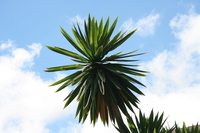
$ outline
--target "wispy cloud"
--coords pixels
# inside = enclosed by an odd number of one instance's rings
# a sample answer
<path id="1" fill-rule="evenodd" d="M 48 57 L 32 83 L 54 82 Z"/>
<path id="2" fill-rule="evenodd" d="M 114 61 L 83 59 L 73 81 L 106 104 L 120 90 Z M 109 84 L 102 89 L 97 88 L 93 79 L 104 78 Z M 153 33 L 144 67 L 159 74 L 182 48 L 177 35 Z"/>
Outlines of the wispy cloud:
<path id="1" fill-rule="evenodd" d="M 81 17 L 80 15 L 76 15 L 76 16 L 68 19 L 68 22 L 75 24 L 78 22 L 78 23 L 83 30 L 84 26 L 84 23 L 85 17 Z"/>
<path id="2" fill-rule="evenodd" d="M 13 43 L 11 40 L 7 40 L 9 41 L 3 42 L 0 46 L 0 50 L 4 50 L 8 48 L 12 47 Z"/>
<path id="3" fill-rule="evenodd" d="M 155 31 L 156 25 L 158 24 L 158 20 L 160 16 L 161 15 L 152 13 L 146 17 L 141 19 L 136 22 L 134 22 L 132 18 L 130 18 L 122 24 L 121 29 L 124 30 L 128 30 L 126 29 L 133 30 L 135 29 L 138 28 L 137 32 L 135 32 L 141 36 L 144 36 L 153 35 Z"/>
<path id="4" fill-rule="evenodd" d="M 200 22 L 200 14 L 196 14 L 193 8 L 186 14 L 177 14 L 170 22 L 170 26 L 175 36 L 179 41 L 176 45 L 174 49 L 170 50 L 165 50 L 160 53 L 150 61 L 142 64 L 143 69 L 150 71 L 149 75 L 145 81 L 147 85 L 147 89 L 143 90 L 146 96 L 140 98 L 141 102 L 140 107 L 145 111 L 149 111 L 153 108 L 156 110 L 161 112 L 164 111 L 166 116 L 169 116 L 168 121 L 171 126 L 176 120 L 181 126 L 183 121 L 188 125 L 196 124 L 196 122 L 200 122 L 199 120 L 200 116 L 199 112 L 200 112 L 198 105 L 200 101 L 200 77 L 199 72 L 200 74 L 200 39 L 199 37 L 200 33 L 200 29 L 198 25 Z"/>
<path id="5" fill-rule="evenodd" d="M 195 51 L 199 53 L 200 53 L 200 41 L 199 36 L 200 26 L 198 26 L 200 21 L 200 15 L 196 13 L 195 14 L 194 7 L 192 6 L 188 14 L 188 15 L 179 14 L 170 21 L 170 25 L 173 30 L 174 35 L 179 39 L 181 40 L 181 44 L 182 44 L 180 47 L 185 50 L 185 53 L 190 53 Z"/>
<path id="6" fill-rule="evenodd" d="M 50 129 L 46 128 L 47 124 L 55 119 L 71 114 L 74 110 L 73 105 L 67 110 L 63 110 L 63 103 L 61 102 L 65 97 L 69 90 L 65 90 L 64 93 L 60 93 L 56 94 L 53 92 L 57 89 L 53 88 L 49 89 L 48 85 L 53 81 L 45 81 L 40 78 L 41 77 L 31 70 L 32 65 L 34 64 L 34 60 L 35 56 L 38 56 L 42 47 L 40 43 L 34 43 L 28 46 L 28 49 L 20 48 L 12 48 L 12 41 L 8 41 L 0 45 L 6 47 L 8 49 L 9 53 L 0 56 L 0 108 L 0 132 L 3 133 L 49 133 Z"/>
<path id="7" fill-rule="evenodd" d="M 116 132 L 116 130 L 112 124 L 111 122 L 109 125 L 110 126 L 104 126 L 100 119 L 98 119 L 100 120 L 96 123 L 95 128 L 90 122 L 88 117 L 83 125 L 75 123 L 70 123 L 67 127 L 63 128 L 62 127 L 59 133 L 95 133 L 93 132 L 98 133 L 103 133 L 101 132 L 107 133 L 111 133 Z"/>

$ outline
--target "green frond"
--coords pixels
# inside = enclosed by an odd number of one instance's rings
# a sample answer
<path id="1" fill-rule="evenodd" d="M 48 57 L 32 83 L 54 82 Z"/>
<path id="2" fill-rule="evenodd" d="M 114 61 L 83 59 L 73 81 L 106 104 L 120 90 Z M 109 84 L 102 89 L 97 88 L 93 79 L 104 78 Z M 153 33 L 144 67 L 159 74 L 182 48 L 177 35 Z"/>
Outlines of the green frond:
<path id="1" fill-rule="evenodd" d="M 68 65 L 55 67 L 47 68 L 48 69 L 44 71 L 46 72 L 51 72 L 60 71 L 73 70 L 77 69 L 81 69 L 86 65 L 75 64 L 77 65 Z"/>
<path id="2" fill-rule="evenodd" d="M 87 57 L 87 55 L 81 50 L 77 44 L 70 36 L 60 25 L 60 28 L 61 32 L 66 39 L 67 39 L 70 44 L 82 54 Z"/>
<path id="3" fill-rule="evenodd" d="M 88 59 L 87 59 L 80 55 L 73 52 L 69 51 L 68 50 L 57 47 L 46 46 L 47 48 L 55 52 L 68 56 L 74 58 L 78 60 L 80 60 L 86 63 L 89 62 Z"/>
<path id="4" fill-rule="evenodd" d="M 78 71 L 74 73 L 60 80 L 59 80 L 49 86 L 54 86 L 62 83 L 68 80 L 73 79 L 76 77 L 80 74 L 81 74 L 81 71 Z"/>

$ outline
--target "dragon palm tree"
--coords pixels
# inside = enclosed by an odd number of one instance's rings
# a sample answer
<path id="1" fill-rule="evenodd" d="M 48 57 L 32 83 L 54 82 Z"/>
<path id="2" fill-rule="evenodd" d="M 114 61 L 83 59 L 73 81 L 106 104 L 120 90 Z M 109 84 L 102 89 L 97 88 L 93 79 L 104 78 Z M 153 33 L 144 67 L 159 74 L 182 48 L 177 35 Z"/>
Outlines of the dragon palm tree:
<path id="1" fill-rule="evenodd" d="M 77 71 L 66 77 L 55 82 L 51 86 L 57 85 L 63 83 L 56 92 L 60 91 L 69 85 L 76 86 L 68 95 L 64 100 L 65 102 L 64 108 L 66 108 L 75 98 L 78 102 L 78 104 L 75 116 L 79 116 L 79 122 L 84 122 L 89 114 L 91 122 L 95 125 L 99 115 L 104 125 L 109 123 L 109 118 L 113 123 L 117 122 L 118 127 L 122 132 L 126 132 L 126 128 L 123 122 L 121 112 L 125 115 L 129 114 L 127 108 L 134 112 L 132 106 L 136 107 L 139 101 L 136 95 L 144 95 L 135 85 L 136 84 L 144 86 L 141 82 L 131 77 L 131 75 L 136 76 L 145 76 L 146 71 L 138 70 L 136 65 L 131 65 L 123 64 L 123 62 L 134 62 L 139 60 L 131 60 L 135 56 L 141 55 L 145 53 L 136 54 L 137 50 L 131 52 L 125 53 L 120 52 L 109 56 L 107 56 L 109 52 L 114 50 L 125 42 L 128 38 L 132 36 L 136 30 L 136 29 L 126 34 L 127 31 L 124 32 L 120 31 L 111 39 L 111 36 L 117 24 L 118 18 L 115 19 L 111 26 L 109 26 L 110 20 L 108 17 L 104 25 L 103 17 L 100 21 L 100 23 L 97 22 L 94 17 L 91 18 L 89 14 L 88 21 L 84 21 L 84 30 L 82 31 L 79 24 L 73 25 L 72 32 L 75 38 L 75 40 L 60 26 L 61 32 L 68 41 L 80 54 L 61 48 L 57 47 L 47 46 L 46 47 L 53 51 L 66 56 L 71 57 L 71 61 L 72 60 L 78 63 L 78 64 L 60 66 L 56 67 L 47 68 L 46 72 L 64 71 L 71 70 L 77 70 Z"/>

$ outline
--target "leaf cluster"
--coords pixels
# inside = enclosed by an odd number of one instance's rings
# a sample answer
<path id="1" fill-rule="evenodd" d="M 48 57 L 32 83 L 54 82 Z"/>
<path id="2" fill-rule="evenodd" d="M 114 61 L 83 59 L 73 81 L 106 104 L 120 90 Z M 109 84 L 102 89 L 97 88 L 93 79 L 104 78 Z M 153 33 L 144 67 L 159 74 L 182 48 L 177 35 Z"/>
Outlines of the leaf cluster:
<path id="1" fill-rule="evenodd" d="M 129 115 L 127 118 L 128 125 L 129 131 L 126 133 L 162 133 L 160 132 L 164 133 L 163 130 L 163 126 L 167 119 L 168 118 L 164 119 L 163 116 L 164 118 L 164 114 L 163 112 L 160 116 L 158 112 L 156 115 L 155 115 L 153 111 L 153 108 L 149 116 L 150 117 L 146 117 L 144 113 L 143 115 L 140 109 L 139 112 L 139 113 L 138 117 L 135 113 L 135 117 L 134 121 L 133 118 Z M 119 129 L 115 126 L 116 127 L 118 131 L 122 133 L 120 129 Z"/>
<path id="2" fill-rule="evenodd" d="M 74 25 L 72 29 L 73 36 L 75 37 L 75 41 L 61 26 L 60 29 L 62 34 L 67 40 L 79 53 L 76 53 L 59 47 L 45 46 L 49 49 L 60 54 L 70 57 L 74 61 L 78 63 L 78 64 L 67 65 L 47 68 L 46 72 L 51 72 L 73 70 L 77 70 L 77 71 L 66 77 L 55 82 L 51 86 L 62 84 L 57 90 L 56 92 L 60 91 L 70 85 L 75 86 L 75 87 L 68 95 L 64 100 L 65 104 L 64 108 L 66 108 L 75 98 L 78 102 L 78 104 L 75 116 L 79 116 L 79 122 L 84 122 L 88 115 L 90 116 L 91 123 L 95 124 L 99 116 L 104 124 L 108 124 L 109 119 L 113 122 L 117 121 L 120 126 L 124 123 L 120 124 L 121 116 L 121 111 L 124 115 L 128 115 L 127 108 L 133 111 L 132 105 L 136 107 L 139 101 L 135 94 L 144 95 L 136 86 L 135 84 L 146 86 L 131 76 L 146 76 L 147 71 L 138 70 L 136 65 L 128 65 L 123 62 L 134 62 L 139 60 L 133 60 L 132 58 L 139 55 L 146 54 L 144 53 L 135 54 L 138 50 L 126 53 L 119 52 L 110 56 L 106 56 L 109 52 L 114 50 L 121 45 L 130 37 L 135 33 L 136 29 L 128 33 L 120 31 L 116 35 L 111 38 L 111 36 L 117 24 L 118 18 L 115 19 L 113 23 L 109 27 L 110 19 L 108 17 L 104 25 L 103 17 L 100 21 L 100 23 L 97 22 L 93 16 L 91 19 L 90 14 L 87 21 L 88 22 L 84 21 L 84 30 L 82 31 L 79 24 Z"/>

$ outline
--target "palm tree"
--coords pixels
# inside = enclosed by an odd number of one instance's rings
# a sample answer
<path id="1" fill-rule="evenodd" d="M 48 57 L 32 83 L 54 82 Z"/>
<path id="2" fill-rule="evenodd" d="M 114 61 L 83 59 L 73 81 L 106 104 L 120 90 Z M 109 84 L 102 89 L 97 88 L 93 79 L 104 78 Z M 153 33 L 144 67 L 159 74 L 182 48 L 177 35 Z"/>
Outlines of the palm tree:
<path id="1" fill-rule="evenodd" d="M 111 36 L 117 24 L 118 18 L 115 19 L 111 26 L 109 26 L 110 18 L 107 18 L 105 25 L 102 17 L 99 24 L 94 17 L 91 18 L 89 14 L 88 18 L 88 22 L 84 21 L 84 31 L 82 31 L 79 24 L 73 25 L 72 32 L 75 38 L 75 40 L 60 26 L 61 32 L 68 41 L 79 53 L 79 54 L 69 51 L 69 50 L 57 47 L 47 46 L 46 47 L 53 51 L 63 55 L 71 57 L 71 61 L 72 60 L 78 63 L 78 64 L 60 66 L 56 67 L 47 68 L 46 72 L 64 71 L 71 70 L 77 70 L 77 71 L 66 77 L 52 84 L 51 86 L 57 85 L 63 83 L 56 92 L 60 91 L 66 87 L 70 85 L 75 86 L 75 87 L 64 100 L 65 102 L 64 109 L 76 98 L 78 104 L 75 116 L 76 118 L 79 114 L 79 122 L 84 122 L 89 114 L 91 122 L 95 125 L 99 115 L 104 125 L 109 123 L 109 118 L 114 124 L 116 121 L 121 131 L 125 132 L 126 128 L 122 120 L 121 111 L 124 115 L 128 115 L 127 108 L 133 111 L 132 106 L 136 107 L 139 101 L 135 94 L 144 95 L 134 84 L 145 86 L 137 80 L 131 77 L 131 75 L 138 76 L 145 76 L 146 71 L 136 69 L 137 65 L 123 64 L 123 62 L 134 62 L 139 60 L 132 60 L 132 57 L 144 54 L 144 53 L 135 54 L 138 50 L 126 53 L 119 52 L 113 55 L 107 56 L 109 52 L 114 50 L 125 42 L 128 38 L 132 36 L 136 30 L 136 29 L 127 34 L 121 31 L 116 34 L 112 39 Z M 123 59 L 128 58 L 130 59 Z"/>

